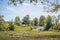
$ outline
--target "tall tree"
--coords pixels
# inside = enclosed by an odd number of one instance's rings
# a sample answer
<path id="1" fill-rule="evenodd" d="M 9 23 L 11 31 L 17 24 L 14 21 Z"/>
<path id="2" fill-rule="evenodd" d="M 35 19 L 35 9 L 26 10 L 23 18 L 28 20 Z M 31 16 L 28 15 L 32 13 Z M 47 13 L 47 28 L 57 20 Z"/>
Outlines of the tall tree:
<path id="1" fill-rule="evenodd" d="M 45 30 L 47 30 L 47 32 L 52 25 L 52 18 L 49 14 L 46 21 L 46 25 Z"/>
<path id="2" fill-rule="evenodd" d="M 45 16 L 40 16 L 39 22 L 39 26 L 44 26 L 45 20 Z"/>
<path id="3" fill-rule="evenodd" d="M 33 22 L 34 20 L 34 26 L 37 26 L 38 24 L 38 18 L 34 18 Z"/>
<path id="4" fill-rule="evenodd" d="M 20 26 L 21 22 L 20 18 L 17 16 L 15 19 L 15 25 L 16 25 Z"/>
<path id="5" fill-rule="evenodd" d="M 53 16 L 52 19 L 52 24 L 54 25 L 56 22 L 56 16 Z"/>
<path id="6" fill-rule="evenodd" d="M 58 24 L 53 26 L 53 30 L 58 31 L 60 31 L 60 23 L 56 23 Z"/>
<path id="7" fill-rule="evenodd" d="M 59 23 L 60 21 L 60 15 L 59 13 L 58 17 Z"/>
<path id="8" fill-rule="evenodd" d="M 26 15 L 23 19 L 23 24 L 28 25 L 29 25 L 30 22 L 29 17 L 30 19 L 29 15 Z"/>
<path id="9" fill-rule="evenodd" d="M 14 25 L 13 21 L 10 21 L 9 24 L 9 29 L 10 31 L 14 31 Z"/>
<path id="10" fill-rule="evenodd" d="M 34 24 L 34 20 L 30 20 L 30 26 L 33 26 Z"/>
<path id="11" fill-rule="evenodd" d="M 60 16 L 59 14 L 55 20 L 55 25 L 53 26 L 53 30 L 58 31 L 56 30 L 60 30 Z"/>
<path id="12" fill-rule="evenodd" d="M 4 30 L 4 26 L 5 20 L 4 21 L 3 16 L 0 16 L 0 31 L 3 30 Z"/>

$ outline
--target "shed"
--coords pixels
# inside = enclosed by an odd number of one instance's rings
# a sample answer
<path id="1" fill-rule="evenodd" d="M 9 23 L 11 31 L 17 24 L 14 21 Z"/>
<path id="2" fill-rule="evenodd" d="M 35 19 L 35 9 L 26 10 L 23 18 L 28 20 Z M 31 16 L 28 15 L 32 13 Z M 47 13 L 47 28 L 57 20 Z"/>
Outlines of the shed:
<path id="1" fill-rule="evenodd" d="M 44 26 L 40 26 L 36 29 L 38 29 L 38 31 L 42 31 L 46 28 Z"/>

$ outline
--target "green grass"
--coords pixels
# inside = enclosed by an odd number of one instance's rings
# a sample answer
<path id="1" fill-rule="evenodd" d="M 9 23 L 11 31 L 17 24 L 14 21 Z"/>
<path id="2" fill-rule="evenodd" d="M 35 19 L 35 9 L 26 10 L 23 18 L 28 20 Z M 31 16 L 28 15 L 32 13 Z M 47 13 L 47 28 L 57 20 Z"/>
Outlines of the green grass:
<path id="1" fill-rule="evenodd" d="M 30 27 L 28 26 L 15 26 L 15 30 L 19 30 L 24 31 L 25 30 L 26 31 L 30 30 Z"/>
<path id="2" fill-rule="evenodd" d="M 3 32 L 4 31 L 0 32 L 0 40 L 60 40 L 59 36 L 60 38 L 60 32 L 47 31 L 39 31 L 41 32 L 35 31 L 5 31 Z M 49 36 L 55 36 L 55 38 L 51 37 Z"/>
<path id="3" fill-rule="evenodd" d="M 27 31 L 38 31 L 37 28 L 38 27 L 28 26 L 15 26 L 15 30 Z M 32 27 L 33 30 L 31 30 Z"/>
<path id="4" fill-rule="evenodd" d="M 26 27 L 22 26 L 13 26 L 15 27 L 14 31 L 1 31 L 0 34 L 0 40 L 60 40 L 60 32 L 52 31 L 38 31 L 36 27 L 35 27 L 29 26 L 24 26 Z M 32 30 L 31 31 L 31 27 L 34 29 Z"/>

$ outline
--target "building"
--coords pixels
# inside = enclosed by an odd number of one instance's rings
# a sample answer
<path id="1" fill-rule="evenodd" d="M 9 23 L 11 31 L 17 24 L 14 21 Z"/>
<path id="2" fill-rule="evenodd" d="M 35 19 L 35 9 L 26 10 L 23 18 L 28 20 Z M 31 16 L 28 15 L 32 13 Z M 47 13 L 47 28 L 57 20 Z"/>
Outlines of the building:
<path id="1" fill-rule="evenodd" d="M 38 28 L 38 31 L 44 31 L 45 27 L 43 26 L 38 26 L 37 30 Z"/>

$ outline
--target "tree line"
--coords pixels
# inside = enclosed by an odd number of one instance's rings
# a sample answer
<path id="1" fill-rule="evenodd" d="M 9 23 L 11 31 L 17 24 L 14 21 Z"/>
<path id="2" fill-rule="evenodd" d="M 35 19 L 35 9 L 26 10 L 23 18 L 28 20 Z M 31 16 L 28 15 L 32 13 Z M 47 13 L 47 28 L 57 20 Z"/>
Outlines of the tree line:
<path id="1" fill-rule="evenodd" d="M 4 17 L 2 16 L 0 16 L 0 31 L 11 30 L 9 31 L 14 31 L 14 27 L 15 25 L 18 26 L 22 26 L 23 28 L 23 25 L 28 26 L 33 26 L 31 27 L 37 26 L 35 27 L 41 26 L 45 27 L 45 29 L 46 31 L 51 30 L 51 31 L 55 30 L 56 31 L 60 31 L 60 15 L 56 16 L 58 17 L 49 15 L 46 17 L 42 15 L 41 15 L 39 19 L 36 17 L 34 19 L 30 20 L 30 16 L 29 15 L 25 15 L 27 16 L 24 16 L 22 20 L 21 20 L 19 16 L 15 17 L 15 18 L 14 22 L 13 20 L 9 21 L 4 20 Z"/>

